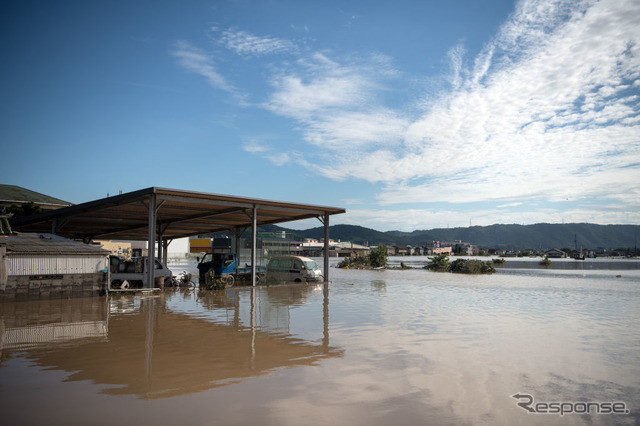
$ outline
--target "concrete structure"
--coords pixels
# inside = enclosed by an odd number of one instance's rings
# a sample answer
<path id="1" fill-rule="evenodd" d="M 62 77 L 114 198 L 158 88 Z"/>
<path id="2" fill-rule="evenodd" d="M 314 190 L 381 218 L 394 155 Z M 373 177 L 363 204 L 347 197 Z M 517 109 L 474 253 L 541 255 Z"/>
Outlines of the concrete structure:
<path id="1" fill-rule="evenodd" d="M 303 255 L 303 245 L 301 242 L 294 240 L 291 234 L 284 232 L 269 232 L 267 233 L 259 233 L 258 237 L 259 239 L 259 247 L 261 248 L 263 256 L 267 257 L 285 255 Z"/>
<path id="2" fill-rule="evenodd" d="M 478 255 L 479 251 L 477 246 L 467 242 L 463 242 L 459 240 L 455 240 L 453 244 L 449 244 L 453 246 L 453 252 L 457 254 L 465 254 L 471 256 Z"/>
<path id="3" fill-rule="evenodd" d="M 0 235 L 0 300 L 22 300 L 73 297 L 96 296 L 106 291 L 108 283 L 108 251 L 97 247 L 76 242 L 50 234 L 23 234 L 19 235 Z"/>

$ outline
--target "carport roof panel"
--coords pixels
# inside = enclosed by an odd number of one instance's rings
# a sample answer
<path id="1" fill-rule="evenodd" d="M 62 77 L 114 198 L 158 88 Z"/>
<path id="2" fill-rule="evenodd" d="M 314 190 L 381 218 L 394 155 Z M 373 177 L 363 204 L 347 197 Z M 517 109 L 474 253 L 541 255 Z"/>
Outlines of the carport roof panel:
<path id="1" fill-rule="evenodd" d="M 257 207 L 257 225 L 274 224 L 328 215 L 344 213 L 346 209 L 331 207 L 250 198 L 154 187 L 88 202 L 28 217 L 18 218 L 14 224 L 15 229 L 26 232 L 51 232 L 54 225 L 57 229 L 57 234 L 73 239 L 105 239 L 148 240 L 148 207 L 152 194 L 156 195 L 158 231 L 166 238 L 177 238 L 238 228 L 244 228 L 252 226 L 252 208 Z"/>

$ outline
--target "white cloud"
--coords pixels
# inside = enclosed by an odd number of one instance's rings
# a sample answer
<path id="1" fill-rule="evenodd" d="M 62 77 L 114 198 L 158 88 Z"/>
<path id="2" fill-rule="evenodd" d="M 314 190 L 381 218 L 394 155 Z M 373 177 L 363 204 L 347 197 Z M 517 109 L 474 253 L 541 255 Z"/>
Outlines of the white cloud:
<path id="1" fill-rule="evenodd" d="M 456 89 L 460 86 L 463 80 L 462 72 L 464 71 L 463 64 L 465 54 L 465 50 L 462 45 L 458 45 L 449 51 L 448 55 L 450 60 L 452 70 L 451 83 L 452 87 Z"/>
<path id="2" fill-rule="evenodd" d="M 343 199 L 340 201 L 344 204 L 349 205 L 359 205 L 363 204 L 363 201 L 359 199 L 353 198 L 349 198 L 347 199 Z"/>
<path id="3" fill-rule="evenodd" d="M 252 138 L 243 143 L 242 148 L 244 151 L 255 155 L 259 155 L 266 159 L 273 164 L 280 167 L 288 164 L 293 161 L 299 162 L 301 165 L 306 163 L 298 151 L 285 152 L 281 152 L 263 140 L 256 138 Z"/>
<path id="4" fill-rule="evenodd" d="M 247 152 L 254 154 L 261 154 L 269 151 L 271 148 L 261 141 L 254 139 L 252 139 L 247 141 L 243 144 L 242 149 Z"/>
<path id="5" fill-rule="evenodd" d="M 202 50 L 185 41 L 179 41 L 173 45 L 172 55 L 176 57 L 180 65 L 189 71 L 203 76 L 208 82 L 214 88 L 231 92 L 236 91 L 218 71 L 211 57 Z"/>
<path id="6" fill-rule="evenodd" d="M 557 212 L 507 212 L 512 206 L 522 210 L 528 200 L 595 200 L 618 207 L 608 212 L 611 222 L 638 217 L 640 193 L 640 45 L 640 9 L 633 0 L 523 0 L 516 4 L 516 10 L 475 58 L 468 58 L 463 44 L 451 47 L 448 56 L 451 65 L 447 88 L 418 100 L 413 84 L 421 78 L 408 78 L 396 70 L 390 58 L 379 54 L 345 57 L 329 50 L 308 54 L 296 48 L 295 43 L 268 36 L 263 38 L 243 31 L 215 29 L 218 43 L 238 54 L 253 57 L 292 52 L 296 59 L 270 64 L 270 91 L 261 107 L 291 120 L 306 146 L 304 150 L 278 146 L 277 150 L 259 141 L 246 142 L 242 148 L 279 166 L 294 162 L 334 180 L 361 179 L 382 187 L 376 202 L 385 206 L 408 203 L 441 202 L 453 203 L 494 202 L 498 208 L 479 214 L 479 222 L 523 222 L 560 221 Z M 380 209 L 364 219 L 366 212 L 348 213 L 363 223 L 381 224 L 395 220 L 411 229 L 413 213 L 420 221 L 469 222 L 454 209 L 429 216 L 428 211 L 410 210 L 403 213 Z M 173 53 L 184 67 L 203 76 L 217 89 L 234 90 L 218 72 L 210 56 L 182 41 Z M 596 209 L 566 213 L 565 220 L 588 221 Z M 405 105 L 396 99 L 405 94 Z"/>
<path id="7" fill-rule="evenodd" d="M 228 49 L 234 51 L 239 55 L 250 56 L 262 56 L 290 52 L 295 50 L 295 44 L 291 41 L 268 36 L 257 36 L 245 31 L 237 30 L 225 30 L 220 33 L 219 42 Z M 216 28 L 211 29 L 216 31 Z"/>
<path id="8" fill-rule="evenodd" d="M 318 146 L 339 150 L 361 146 L 370 147 L 376 143 L 385 146 L 396 145 L 400 143 L 404 132 L 409 124 L 407 120 L 391 110 L 379 110 L 367 112 L 346 112 L 342 114 L 328 114 L 316 120 L 309 120 L 307 124 L 305 138 L 308 142 Z"/>
<path id="9" fill-rule="evenodd" d="M 310 58 L 297 62 L 302 69 L 298 72 L 290 72 L 277 76 L 272 82 L 275 91 L 265 106 L 272 111 L 281 115 L 297 119 L 304 123 L 308 120 L 316 120 L 320 117 L 327 117 L 339 112 L 356 108 L 371 99 L 371 90 L 374 84 L 367 76 L 350 67 L 340 65 L 330 59 L 325 54 L 317 53 Z"/>
<path id="10" fill-rule="evenodd" d="M 290 162 L 291 158 L 290 154 L 286 153 L 279 153 L 275 154 L 270 154 L 265 157 L 274 164 L 278 166 L 282 166 Z"/>
<path id="11" fill-rule="evenodd" d="M 384 184 L 379 200 L 383 205 L 435 201 L 459 203 L 491 200 L 558 199 L 598 197 L 628 203 L 630 194 L 638 194 L 638 178 L 640 174 L 640 110 L 637 86 L 640 73 L 640 9 L 631 1 L 603 0 L 599 2 L 523 1 L 497 35 L 473 61 L 473 69 L 464 70 L 464 48 L 455 46 L 449 54 L 452 64 L 451 90 L 429 100 L 429 107 L 416 119 L 411 111 L 387 108 L 380 101 L 385 75 L 372 73 L 370 67 L 343 66 L 324 55 L 314 58 L 315 68 L 279 76 L 268 107 L 274 112 L 298 120 L 305 141 L 323 148 L 315 170 L 332 179 L 356 178 Z"/>

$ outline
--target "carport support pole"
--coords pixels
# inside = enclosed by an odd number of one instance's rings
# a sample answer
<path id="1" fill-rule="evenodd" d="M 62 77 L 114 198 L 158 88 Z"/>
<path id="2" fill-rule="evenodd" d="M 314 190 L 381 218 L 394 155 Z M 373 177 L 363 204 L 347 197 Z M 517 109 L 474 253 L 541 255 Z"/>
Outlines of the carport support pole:
<path id="1" fill-rule="evenodd" d="M 163 246 L 162 244 L 163 238 L 162 234 L 158 233 L 157 236 L 157 247 L 158 245 L 157 258 L 160 260 L 164 259 L 163 258 Z"/>
<path id="2" fill-rule="evenodd" d="M 146 288 L 154 288 L 155 245 L 156 239 L 156 194 L 154 193 L 150 195 L 148 209 L 149 213 L 148 220 L 148 259 L 146 275 L 147 279 Z"/>
<path id="3" fill-rule="evenodd" d="M 237 227 L 234 231 L 235 243 L 234 241 L 235 247 L 235 251 L 236 259 L 238 259 L 238 267 L 240 267 L 241 251 L 241 246 L 240 248 L 241 240 L 241 233 Z M 246 263 L 245 261 L 245 265 L 246 267 Z"/>
<path id="4" fill-rule="evenodd" d="M 162 261 L 165 266 L 167 265 L 168 259 L 168 245 L 171 243 L 165 238 L 163 239 L 162 240 L 163 252 Z"/>
<path id="5" fill-rule="evenodd" d="M 324 281 L 328 283 L 329 281 L 329 213 L 325 212 L 323 221 L 324 227 Z"/>
<path id="6" fill-rule="evenodd" d="M 257 205 L 253 205 L 252 220 L 252 237 L 251 260 L 251 272 L 252 286 L 256 287 L 256 282 L 257 252 L 256 248 L 257 244 Z"/>

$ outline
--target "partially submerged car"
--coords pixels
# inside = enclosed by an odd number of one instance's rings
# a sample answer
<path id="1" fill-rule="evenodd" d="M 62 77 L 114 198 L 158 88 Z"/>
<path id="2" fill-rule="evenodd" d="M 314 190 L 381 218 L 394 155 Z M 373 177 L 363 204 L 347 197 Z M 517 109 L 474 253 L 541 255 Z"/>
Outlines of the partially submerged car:
<path id="1" fill-rule="evenodd" d="M 322 272 L 316 262 L 312 259 L 302 256 L 290 255 L 288 256 L 279 256 L 271 258 L 267 265 L 266 276 L 267 282 L 317 282 L 322 281 L 323 277 Z"/>
<path id="2" fill-rule="evenodd" d="M 139 257 L 129 260 L 125 260 L 117 256 L 110 256 L 111 289 L 123 289 L 131 287 L 146 287 L 147 277 L 146 273 L 148 265 L 148 257 Z M 172 272 L 161 262 L 155 258 L 155 267 L 154 276 L 159 285 L 163 284 L 165 278 L 172 277 Z"/>

